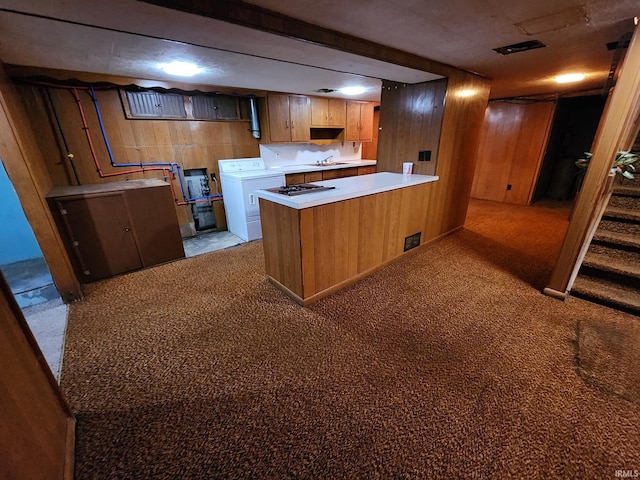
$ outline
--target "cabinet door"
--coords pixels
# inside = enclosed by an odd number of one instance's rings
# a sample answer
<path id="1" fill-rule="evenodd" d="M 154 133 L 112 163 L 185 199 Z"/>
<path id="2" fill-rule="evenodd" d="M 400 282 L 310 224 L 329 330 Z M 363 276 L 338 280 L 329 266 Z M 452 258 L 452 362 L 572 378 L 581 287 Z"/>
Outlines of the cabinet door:
<path id="1" fill-rule="evenodd" d="M 361 103 L 360 120 L 360 141 L 365 142 L 369 142 L 373 140 L 373 130 L 374 108 L 372 103 Z"/>
<path id="2" fill-rule="evenodd" d="M 310 104 L 309 97 L 296 95 L 294 96 L 289 96 L 290 128 L 291 132 L 290 142 L 306 142 L 310 140 L 310 125 L 311 121 L 310 114 Z"/>
<path id="3" fill-rule="evenodd" d="M 312 172 L 306 173 L 304 175 L 304 179 L 305 183 L 314 182 L 323 180 L 323 174 L 320 170 L 316 172 Z"/>
<path id="4" fill-rule="evenodd" d="M 62 198 L 56 200 L 56 205 L 59 210 L 71 244 L 69 248 L 74 252 L 76 272 L 81 282 L 91 281 L 142 268 L 135 237 L 125 198 L 122 192 L 118 193 L 85 197 Z"/>
<path id="5" fill-rule="evenodd" d="M 328 107 L 328 125 L 334 127 L 344 127 L 346 119 L 346 100 L 331 98 L 327 99 Z"/>
<path id="6" fill-rule="evenodd" d="M 364 167 L 358 167 L 358 171 L 357 174 L 360 175 L 365 175 L 369 174 L 376 173 L 376 167 L 374 166 L 368 166 Z"/>
<path id="7" fill-rule="evenodd" d="M 291 142 L 291 136 L 289 112 L 289 96 L 282 94 L 268 94 L 268 114 L 271 142 Z"/>
<path id="8" fill-rule="evenodd" d="M 125 192 L 139 247 L 139 253 L 142 264 L 146 267 L 163 263 L 180 258 L 185 256 L 174 203 L 169 185 L 150 188 L 132 189 Z"/>
<path id="9" fill-rule="evenodd" d="M 346 104 L 346 124 L 345 141 L 360 141 L 360 103 L 356 102 L 351 102 L 347 101 Z"/>
<path id="10" fill-rule="evenodd" d="M 303 173 L 298 173 L 296 174 L 287 174 L 285 177 L 285 182 L 287 186 L 290 185 L 295 185 L 300 184 L 305 182 L 305 174 Z"/>
<path id="11" fill-rule="evenodd" d="M 317 97 L 311 97 L 310 101 L 311 115 L 311 125 L 317 127 L 324 127 L 329 125 L 329 99 Z"/>

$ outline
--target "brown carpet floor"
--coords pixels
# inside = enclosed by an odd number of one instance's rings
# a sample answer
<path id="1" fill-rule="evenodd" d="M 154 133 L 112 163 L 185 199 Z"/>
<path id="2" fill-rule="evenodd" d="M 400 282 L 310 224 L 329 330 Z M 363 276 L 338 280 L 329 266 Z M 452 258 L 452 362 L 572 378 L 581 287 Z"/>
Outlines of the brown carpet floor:
<path id="1" fill-rule="evenodd" d="M 540 294 L 553 265 L 567 224 L 567 211 L 473 201 L 466 228 L 304 309 L 270 286 L 265 277 L 261 242 L 195 257 L 89 285 L 84 302 L 72 304 L 61 383 L 77 416 L 76 479 L 336 479 L 527 478 L 590 479 L 615 478 L 615 470 L 640 469 L 640 404 L 631 389 L 610 388 L 609 383 L 631 380 L 640 367 L 634 354 L 616 362 L 623 350 L 587 332 L 586 327 L 611 325 L 638 336 L 637 318 L 570 297 L 565 303 Z M 630 350 L 640 345 L 637 336 L 624 344 Z M 587 340 L 582 352 L 579 337 Z"/>

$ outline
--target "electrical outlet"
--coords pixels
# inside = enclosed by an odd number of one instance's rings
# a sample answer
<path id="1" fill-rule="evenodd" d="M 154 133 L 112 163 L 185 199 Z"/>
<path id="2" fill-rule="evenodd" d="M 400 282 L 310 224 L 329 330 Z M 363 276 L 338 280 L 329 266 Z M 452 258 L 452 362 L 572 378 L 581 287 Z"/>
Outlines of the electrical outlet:
<path id="1" fill-rule="evenodd" d="M 431 151 L 429 150 L 420 150 L 418 156 L 418 161 L 430 161 L 431 159 Z"/>
<path id="2" fill-rule="evenodd" d="M 278 152 L 275 153 L 275 158 L 278 159 L 280 158 L 280 153 Z"/>

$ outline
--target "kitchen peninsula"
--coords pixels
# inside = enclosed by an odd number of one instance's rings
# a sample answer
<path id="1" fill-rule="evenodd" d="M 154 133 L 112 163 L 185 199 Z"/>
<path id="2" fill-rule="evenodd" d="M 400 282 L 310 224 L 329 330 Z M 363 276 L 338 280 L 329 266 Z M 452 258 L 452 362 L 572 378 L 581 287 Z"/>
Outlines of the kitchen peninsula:
<path id="1" fill-rule="evenodd" d="M 272 191 L 260 190 L 255 193 L 259 198 L 266 272 L 274 284 L 298 303 L 306 306 L 329 294 L 338 290 L 379 269 L 421 243 L 421 234 L 427 222 L 429 192 L 438 176 L 406 175 L 397 173 L 383 172 L 372 174 L 315 182 L 313 184 L 330 188 L 319 191 L 290 196 Z"/>

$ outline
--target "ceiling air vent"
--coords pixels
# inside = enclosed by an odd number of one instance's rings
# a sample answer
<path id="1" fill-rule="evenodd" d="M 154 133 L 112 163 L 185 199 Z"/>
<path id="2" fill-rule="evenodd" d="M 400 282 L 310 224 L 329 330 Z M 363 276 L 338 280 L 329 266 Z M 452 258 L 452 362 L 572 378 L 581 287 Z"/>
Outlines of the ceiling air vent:
<path id="1" fill-rule="evenodd" d="M 503 55 L 507 55 L 534 49 L 546 47 L 543 43 L 537 40 L 532 40 L 493 49 L 495 51 Z"/>
<path id="2" fill-rule="evenodd" d="M 321 88 L 313 91 L 321 93 L 331 93 L 336 91 L 335 89 L 325 88 Z"/>

